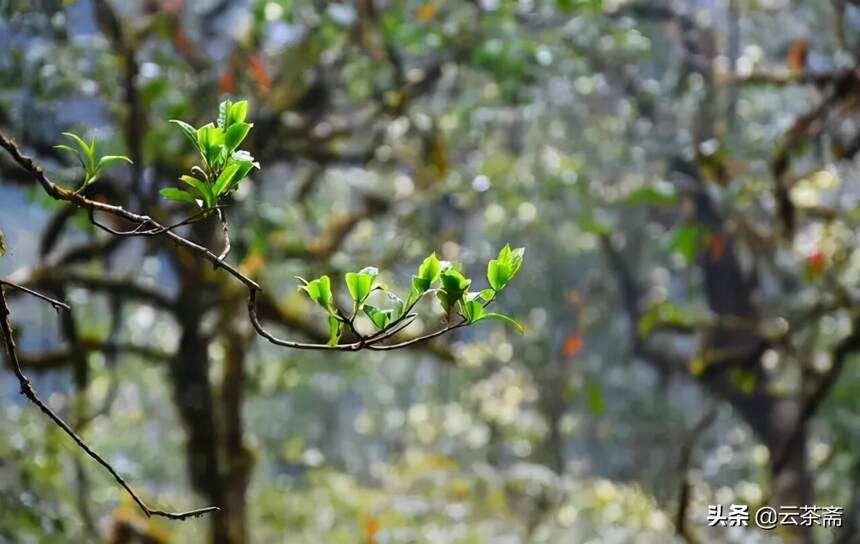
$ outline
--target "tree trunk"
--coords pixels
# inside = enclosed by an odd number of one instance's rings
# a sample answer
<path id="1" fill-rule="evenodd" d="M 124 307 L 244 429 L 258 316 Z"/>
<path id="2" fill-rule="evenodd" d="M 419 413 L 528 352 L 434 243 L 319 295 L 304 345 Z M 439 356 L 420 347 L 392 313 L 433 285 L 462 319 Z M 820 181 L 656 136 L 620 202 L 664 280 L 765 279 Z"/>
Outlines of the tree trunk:
<path id="1" fill-rule="evenodd" d="M 227 531 L 230 544 L 238 544 L 247 542 L 246 495 L 253 464 L 253 456 L 243 443 L 243 434 L 242 413 L 244 382 L 244 364 L 248 339 L 238 333 L 232 332 L 227 335 L 227 346 L 226 363 L 221 392 L 221 407 L 224 429 L 224 477 L 225 481 L 224 510 Z"/>

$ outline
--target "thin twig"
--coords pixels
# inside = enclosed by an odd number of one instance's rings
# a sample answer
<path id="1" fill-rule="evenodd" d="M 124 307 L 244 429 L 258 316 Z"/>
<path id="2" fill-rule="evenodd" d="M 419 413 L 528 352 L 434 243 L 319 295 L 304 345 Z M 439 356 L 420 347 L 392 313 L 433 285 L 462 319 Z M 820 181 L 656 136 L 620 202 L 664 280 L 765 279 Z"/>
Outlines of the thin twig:
<path id="1" fill-rule="evenodd" d="M 692 463 L 692 458 L 695 447 L 702 434 L 709 428 L 716 418 L 717 414 L 716 407 L 711 406 L 692 428 L 683 444 L 680 451 L 679 468 L 681 475 L 681 480 L 675 524 L 676 533 L 690 544 L 694 544 L 699 541 L 687 523 L 687 516 L 692 490 L 692 486 L 689 480 L 689 470 Z"/>
<path id="2" fill-rule="evenodd" d="M 29 157 L 22 154 L 16 143 L 0 130 L 0 144 L 20 166 L 33 175 L 48 195 L 56 199 L 69 202 L 79 207 L 94 211 L 104 212 L 140 225 L 151 225 L 154 230 L 163 229 L 163 234 L 176 243 L 198 254 L 217 267 L 222 269 L 244 284 L 249 290 L 261 290 L 260 286 L 255 281 L 243 274 L 230 264 L 221 260 L 207 248 L 175 233 L 148 216 L 139 214 L 126 210 L 121 206 L 113 205 L 91 199 L 68 190 L 54 183 L 45 175 L 44 170 Z"/>
<path id="3" fill-rule="evenodd" d="M 226 215 L 221 208 L 217 208 L 217 215 L 220 222 L 222 226 L 222 230 L 224 239 L 224 247 L 222 251 L 219 255 L 219 260 L 223 260 L 229 253 L 231 249 L 230 237 L 229 232 L 229 226 L 227 220 Z"/>
<path id="4" fill-rule="evenodd" d="M 127 236 L 156 236 L 196 222 L 204 218 L 211 213 L 212 209 L 218 210 L 219 215 L 225 206 L 221 205 L 208 209 L 202 210 L 179 222 L 168 226 L 160 226 L 151 228 L 147 230 L 141 230 L 145 223 L 140 223 L 133 229 L 125 231 L 119 231 L 100 222 L 95 219 L 93 207 L 88 210 L 89 218 L 92 224 L 113 235 L 122 237 Z M 149 224 L 158 225 L 150 220 Z"/>
<path id="5" fill-rule="evenodd" d="M 366 347 L 373 350 L 384 351 L 404 348 L 409 346 L 435 338 L 453 330 L 460 328 L 468 324 L 468 322 L 465 318 L 454 324 L 445 327 L 434 332 L 395 344 L 384 345 L 370 344 Z"/>
<path id="6" fill-rule="evenodd" d="M 73 440 L 80 449 L 106 469 L 122 488 L 126 490 L 147 517 L 158 516 L 176 520 L 182 520 L 221 510 L 217 507 L 207 507 L 184 512 L 170 512 L 149 507 L 133 490 L 130 486 L 108 462 L 96 452 L 60 417 L 37 395 L 29 380 L 24 374 L 19 363 L 10 320 L 10 313 L 3 286 L 8 283 L 4 281 L 0 287 L 0 328 L 13 369 L 15 375 L 19 382 L 22 394 L 35 405 Z M 38 295 L 40 299 L 51 301 L 49 297 Z"/>
<path id="7" fill-rule="evenodd" d="M 4 285 L 21 291 L 43 300 L 51 304 L 56 311 L 65 310 L 71 310 L 70 306 L 58 300 L 23 286 L 4 280 L 0 280 L 0 285 Z"/>

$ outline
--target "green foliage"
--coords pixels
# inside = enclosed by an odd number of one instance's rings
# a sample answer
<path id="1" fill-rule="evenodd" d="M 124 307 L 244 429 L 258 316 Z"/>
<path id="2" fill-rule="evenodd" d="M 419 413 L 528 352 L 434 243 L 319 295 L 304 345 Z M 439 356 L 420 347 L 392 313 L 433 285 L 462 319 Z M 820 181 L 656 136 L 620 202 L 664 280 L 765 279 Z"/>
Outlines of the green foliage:
<path id="1" fill-rule="evenodd" d="M 637 325 L 637 331 L 639 336 L 644 338 L 650 335 L 658 326 L 675 327 L 684 327 L 689 325 L 693 321 L 686 315 L 675 305 L 667 301 L 663 301 L 655 304 L 650 307 L 642 314 Z"/>
<path id="2" fill-rule="evenodd" d="M 337 312 L 334 302 L 330 278 L 326 274 L 309 282 L 300 277 L 296 277 L 305 284 L 299 287 L 299 291 L 304 291 L 309 297 L 328 313 L 329 338 L 328 343 L 331 346 L 336 345 L 344 329 L 344 322 Z"/>
<path id="3" fill-rule="evenodd" d="M 331 282 L 329 276 L 325 275 L 313 280 L 309 282 L 300 277 L 296 277 L 305 284 L 298 289 L 303 291 L 316 303 L 330 314 L 334 314 L 333 297 L 331 289 Z"/>
<path id="4" fill-rule="evenodd" d="M 423 261 L 418 270 L 418 273 L 412 277 L 412 288 L 409 296 L 407 300 L 407 307 L 424 295 L 439 278 L 442 267 L 440 262 L 434 252 Z"/>
<path id="5" fill-rule="evenodd" d="M 511 279 L 513 279 L 518 272 L 522 263 L 524 248 L 518 248 L 512 251 L 509 245 L 505 245 L 499 253 L 497 259 L 492 260 L 488 263 L 487 276 L 488 281 L 492 289 L 499 291 L 503 289 Z"/>
<path id="6" fill-rule="evenodd" d="M 359 309 L 373 289 L 373 283 L 374 279 L 378 274 L 378 269 L 374 267 L 367 267 L 356 273 L 352 272 L 345 275 L 345 280 L 350 294 L 358 309 Z"/>
<path id="7" fill-rule="evenodd" d="M 697 246 L 697 242 L 699 237 L 699 230 L 694 226 L 685 226 L 678 229 L 672 237 L 669 243 L 669 249 L 681 255 L 686 265 L 690 264 L 694 259 Z"/>
<path id="8" fill-rule="evenodd" d="M 645 185 L 633 190 L 623 199 L 623 203 L 631 205 L 638 205 L 642 204 L 656 206 L 665 206 L 669 207 L 677 205 L 679 198 L 678 194 L 674 186 L 667 182 L 663 181 L 649 185 Z"/>
<path id="9" fill-rule="evenodd" d="M 457 270 L 452 267 L 443 271 L 440 275 L 442 286 L 437 292 L 437 296 L 446 314 L 450 315 L 453 309 L 462 301 L 465 294 L 471 284 L 471 280 L 466 278 Z"/>
<path id="10" fill-rule="evenodd" d="M 485 312 L 485 304 L 482 304 L 479 299 L 476 297 L 467 300 L 463 303 L 464 313 L 469 323 L 474 323 L 488 319 L 501 321 L 510 325 L 521 334 L 524 332 L 523 327 L 516 321 L 508 316 L 499 313 Z"/>
<path id="11" fill-rule="evenodd" d="M 219 112 L 217 123 L 209 123 L 198 128 L 178 119 L 173 119 L 169 122 L 176 124 L 191 142 L 200 155 L 202 165 L 192 168 L 192 175 L 181 175 L 180 180 L 188 186 L 188 190 L 172 188 L 161 189 L 161 195 L 170 200 L 193 203 L 205 210 L 214 208 L 224 196 L 235 190 L 248 175 L 252 169 L 261 167 L 248 152 L 238 149 L 254 125 L 245 121 L 248 105 L 247 101 L 232 102 L 227 100 L 219 104 Z"/>
<path id="12" fill-rule="evenodd" d="M 596 415 L 600 415 L 604 413 L 606 409 L 603 393 L 598 385 L 594 383 L 589 383 L 586 387 L 586 400 L 590 411 Z"/>
<path id="13" fill-rule="evenodd" d="M 6 249 L 4 236 L 2 231 L 0 231 L 0 256 L 4 256 L 6 253 Z"/>
<path id="14" fill-rule="evenodd" d="M 84 172 L 84 179 L 82 185 L 78 188 L 78 192 L 96 181 L 103 170 L 121 162 L 133 163 L 128 157 L 119 155 L 106 155 L 97 159 L 96 150 L 96 143 L 94 138 L 88 145 L 78 134 L 70 132 L 63 132 L 62 134 L 70 139 L 77 145 L 77 149 L 71 147 L 67 145 L 61 144 L 55 145 L 54 148 L 67 152 L 75 156 L 79 162 Z"/>
<path id="15" fill-rule="evenodd" d="M 455 264 L 439 261 L 435 253 L 426 258 L 412 277 L 410 293 L 406 302 L 386 286 L 375 281 L 379 270 L 374 267 L 367 267 L 357 272 L 345 273 L 344 282 L 353 304 L 352 316 L 348 318 L 336 306 L 329 276 L 324 276 L 310 281 L 297 277 L 304 284 L 298 288 L 327 313 L 329 326 L 329 345 L 336 345 L 346 325 L 353 324 L 358 315 L 364 315 L 380 333 L 395 325 L 406 324 L 416 316 L 408 312 L 428 293 L 435 292 L 449 322 L 456 312 L 462 320 L 462 324 L 471 324 L 486 320 L 496 320 L 508 324 L 522 334 L 523 327 L 510 317 L 499 313 L 487 312 L 485 308 L 518 272 L 522 262 L 524 251 L 521 247 L 513 251 L 507 244 L 499 253 L 497 258 L 488 263 L 488 279 L 492 286 L 477 292 L 468 292 L 472 280 L 465 277 Z M 368 298 L 375 290 L 381 292 L 392 307 L 382 308 L 367 303 Z"/>
<path id="16" fill-rule="evenodd" d="M 332 314 L 328 316 L 329 333 L 328 346 L 336 346 L 344 330 L 344 324 L 342 320 L 335 315 Z"/>
<path id="17" fill-rule="evenodd" d="M 393 309 L 381 310 L 369 305 L 365 305 L 363 308 L 364 313 L 373 323 L 380 330 L 384 329 L 392 320 L 396 314 L 396 310 Z"/>

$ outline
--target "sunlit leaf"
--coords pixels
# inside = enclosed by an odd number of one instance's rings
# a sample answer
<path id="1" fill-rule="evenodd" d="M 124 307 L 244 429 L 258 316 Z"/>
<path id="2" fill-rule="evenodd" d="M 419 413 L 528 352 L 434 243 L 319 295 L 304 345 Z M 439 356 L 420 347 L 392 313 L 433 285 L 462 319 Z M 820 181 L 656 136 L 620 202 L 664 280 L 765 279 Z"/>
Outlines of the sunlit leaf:
<path id="1" fill-rule="evenodd" d="M 200 146 L 198 138 L 198 134 L 197 130 L 193 126 L 183 121 L 175 119 L 171 119 L 169 122 L 173 123 L 180 127 L 183 131 L 183 132 L 194 145 L 200 151 Z"/>
<path id="2" fill-rule="evenodd" d="M 329 337 L 327 343 L 330 346 L 336 346 L 341 336 L 344 329 L 344 323 L 337 318 L 337 317 L 333 315 L 329 315 L 328 319 L 329 329 Z"/>
<path id="3" fill-rule="evenodd" d="M 248 123 L 240 122 L 231 125 L 226 131 L 224 138 L 224 143 L 229 153 L 232 153 L 244 141 L 253 125 Z"/>
<path id="4" fill-rule="evenodd" d="M 522 325 L 512 318 L 504 314 L 498 313 L 488 312 L 490 313 L 485 313 L 475 320 L 475 322 L 485 320 L 494 320 L 501 321 L 511 326 L 518 332 L 523 335 L 524 329 Z"/>
<path id="5" fill-rule="evenodd" d="M 231 104 L 225 126 L 229 128 L 238 123 L 242 123 L 245 121 L 247 112 L 248 104 L 247 100 L 242 100 Z"/>
<path id="6" fill-rule="evenodd" d="M 213 192 L 216 197 L 220 196 L 226 192 L 233 182 L 234 177 L 241 166 L 235 163 L 229 165 L 221 172 L 213 185 Z"/>
<path id="7" fill-rule="evenodd" d="M 307 293 L 310 298 L 331 314 L 334 314 L 334 309 L 332 305 L 333 301 L 333 297 L 331 289 L 331 283 L 330 279 L 326 274 L 318 278 L 313 280 L 298 288 Z"/>
<path id="8" fill-rule="evenodd" d="M 394 310 L 381 310 L 369 305 L 365 305 L 363 308 L 365 315 L 367 315 L 378 329 L 384 329 L 393 318 L 394 314 Z"/>
<path id="9" fill-rule="evenodd" d="M 113 155 L 107 155 L 100 158 L 97 164 L 97 168 L 99 171 L 105 168 L 121 162 L 125 162 L 129 164 L 133 164 L 130 158 L 125 156 Z"/>
<path id="10" fill-rule="evenodd" d="M 190 203 L 197 204 L 197 201 L 194 196 L 187 192 L 176 188 L 165 188 L 160 190 L 160 194 L 164 197 L 170 200 Z"/>
<path id="11" fill-rule="evenodd" d="M 374 275 L 360 272 L 356 273 L 351 272 L 345 274 L 345 280 L 349 292 L 352 297 L 353 301 L 359 304 L 363 303 L 371 291 L 374 278 Z"/>
<path id="12" fill-rule="evenodd" d="M 471 280 L 464 277 L 460 272 L 453 268 L 449 268 L 440 274 L 440 278 L 442 282 L 442 286 L 437 293 L 437 297 L 446 313 L 450 314 L 455 305 L 461 300 L 471 284 Z"/>
<path id="13" fill-rule="evenodd" d="M 180 180 L 193 188 L 198 194 L 201 200 L 208 206 L 212 206 L 214 198 L 209 185 L 202 181 L 190 175 L 181 175 Z"/>

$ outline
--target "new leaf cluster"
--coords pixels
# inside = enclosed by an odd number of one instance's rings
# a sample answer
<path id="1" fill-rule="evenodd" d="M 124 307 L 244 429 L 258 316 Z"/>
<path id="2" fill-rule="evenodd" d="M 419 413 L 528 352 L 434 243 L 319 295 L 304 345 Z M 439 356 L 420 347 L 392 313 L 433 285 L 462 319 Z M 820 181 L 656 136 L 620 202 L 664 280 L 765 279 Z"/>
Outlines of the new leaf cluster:
<path id="1" fill-rule="evenodd" d="M 159 191 L 163 196 L 171 200 L 195 204 L 204 211 L 216 207 L 223 196 L 236 189 L 241 181 L 246 178 L 252 169 L 261 167 L 248 152 L 238 149 L 254 125 L 245 121 L 248 104 L 246 100 L 234 102 L 227 100 L 219 104 L 219 113 L 217 121 L 197 128 L 183 121 L 174 119 L 169 121 L 179 126 L 200 154 L 201 164 L 192 168 L 191 175 L 182 175 L 180 179 L 188 189 L 166 188 Z"/>
<path id="2" fill-rule="evenodd" d="M 512 249 L 507 244 L 499 253 L 496 259 L 489 261 L 486 274 L 489 287 L 478 291 L 470 291 L 472 280 L 462 274 L 460 264 L 439 260 L 434 252 L 426 258 L 413 276 L 409 293 L 405 300 L 388 289 L 386 285 L 377 281 L 378 269 L 371 267 L 345 274 L 344 280 L 353 304 L 351 315 L 347 315 L 338 308 L 335 302 L 330 277 L 325 275 L 310 281 L 297 277 L 303 284 L 298 288 L 327 313 L 329 327 L 329 346 L 337 345 L 346 327 L 354 328 L 356 318 L 363 314 L 373 325 L 378 332 L 364 338 L 365 342 L 379 340 L 407 327 L 418 316 L 411 311 L 425 295 L 435 293 L 447 322 L 459 326 L 471 324 L 486 320 L 498 320 L 513 326 L 518 332 L 523 333 L 523 327 L 512 318 L 504 314 L 487 311 L 487 307 L 517 274 L 522 264 L 524 248 Z M 377 291 L 383 293 L 386 307 L 377 307 L 367 303 L 369 296 Z"/>
<path id="3" fill-rule="evenodd" d="M 96 142 L 93 138 L 88 145 L 85 140 L 76 134 L 71 132 L 63 132 L 62 134 L 71 140 L 76 144 L 77 149 L 71 147 L 67 145 L 61 144 L 55 145 L 54 148 L 70 153 L 78 160 L 84 172 L 84 179 L 82 185 L 76 190 L 79 192 L 97 180 L 104 169 L 120 162 L 126 162 L 132 165 L 132 161 L 128 157 L 119 155 L 106 155 L 96 159 Z"/>

